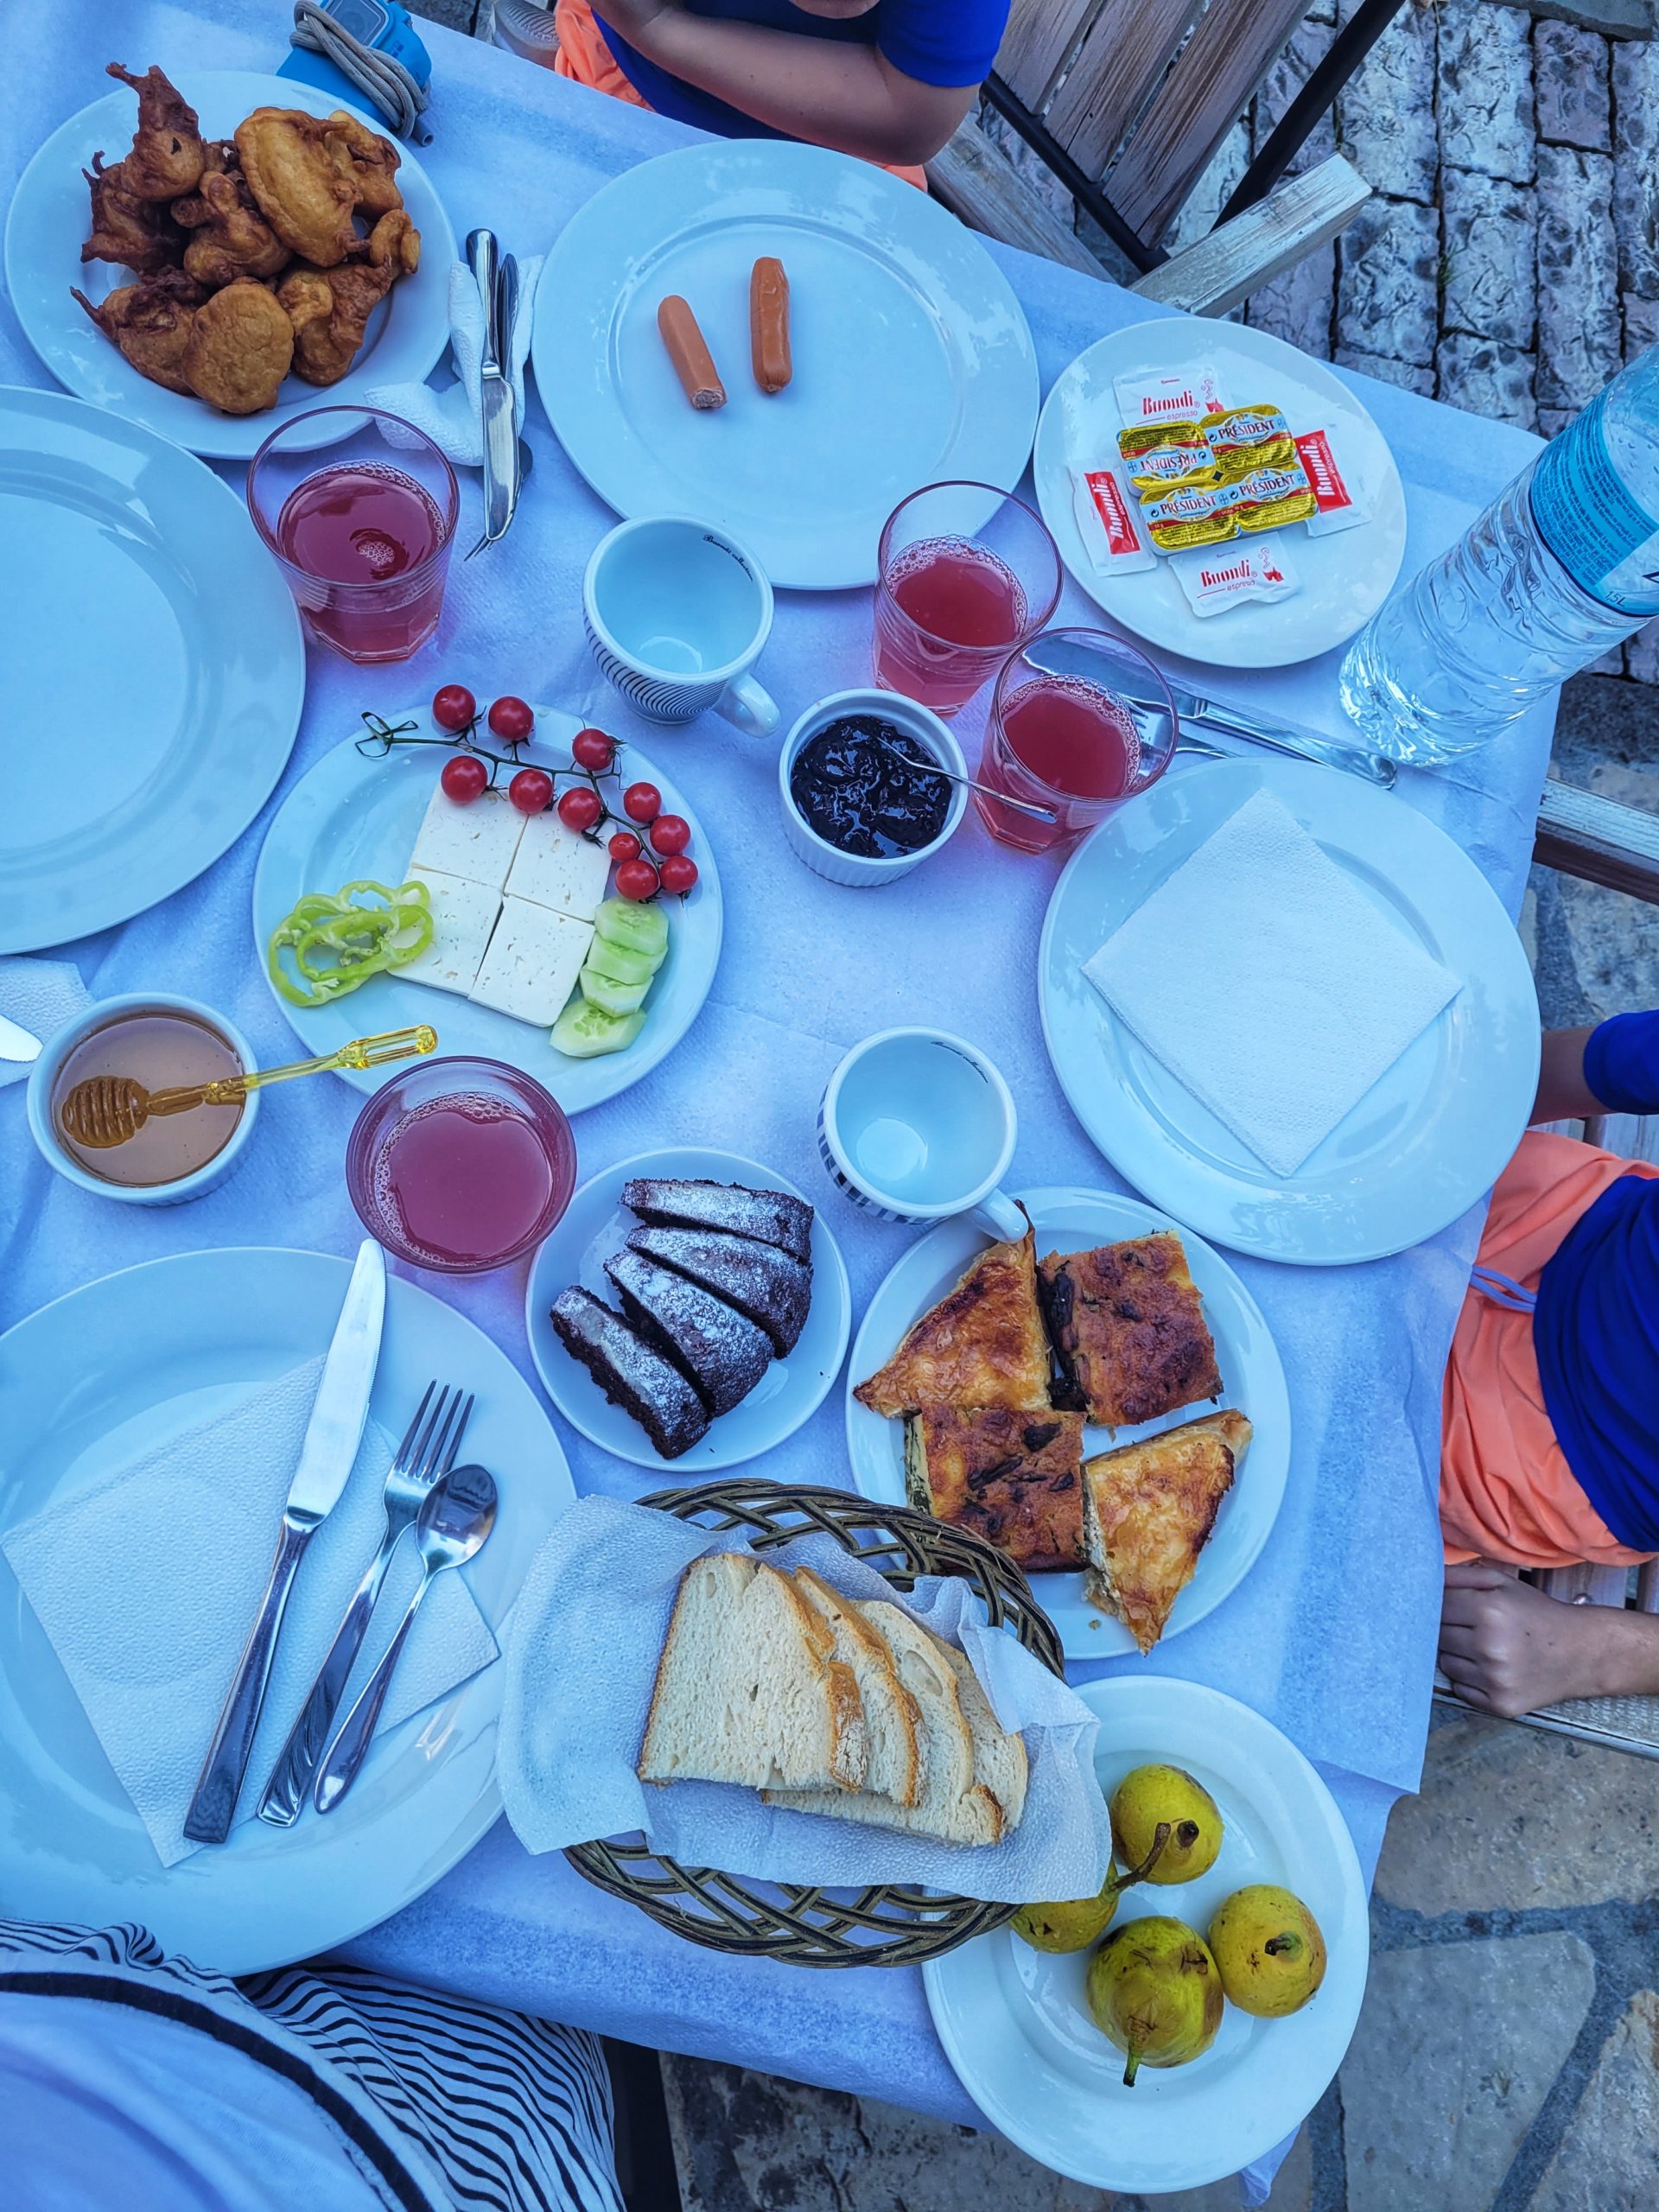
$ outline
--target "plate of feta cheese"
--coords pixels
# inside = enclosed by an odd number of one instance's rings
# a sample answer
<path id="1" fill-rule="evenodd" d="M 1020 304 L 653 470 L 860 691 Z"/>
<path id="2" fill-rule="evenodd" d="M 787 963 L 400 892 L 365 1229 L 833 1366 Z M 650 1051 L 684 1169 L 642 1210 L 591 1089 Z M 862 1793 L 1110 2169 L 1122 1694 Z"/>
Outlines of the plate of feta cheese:
<path id="1" fill-rule="evenodd" d="M 440 1053 L 496 1058 L 536 1077 L 571 1114 L 613 1096 L 649 1072 L 696 1020 L 714 978 L 722 933 L 721 895 L 714 857 L 690 804 L 671 778 L 631 743 L 617 747 L 616 773 L 598 781 L 615 812 L 625 785 L 649 781 L 661 792 L 662 810 L 688 823 L 699 875 L 691 892 L 638 905 L 615 895 L 606 821 L 589 836 L 569 829 L 555 809 L 525 816 L 507 798 L 505 770 L 493 787 L 461 803 L 442 788 L 447 737 L 424 706 L 386 717 L 401 738 L 383 751 L 355 736 L 329 752 L 294 786 L 270 823 L 255 871 L 252 921 L 258 955 L 276 1001 L 308 1053 L 327 1054 L 355 1038 L 424 1023 L 436 1029 Z M 431 940 L 414 958 L 317 1005 L 295 1004 L 279 986 L 270 941 L 302 899 L 364 885 L 423 884 L 433 923 Z M 517 766 L 546 768 L 567 789 L 576 715 L 537 706 L 533 736 L 513 752 Z M 340 1071 L 361 1090 L 375 1090 L 392 1068 Z"/>

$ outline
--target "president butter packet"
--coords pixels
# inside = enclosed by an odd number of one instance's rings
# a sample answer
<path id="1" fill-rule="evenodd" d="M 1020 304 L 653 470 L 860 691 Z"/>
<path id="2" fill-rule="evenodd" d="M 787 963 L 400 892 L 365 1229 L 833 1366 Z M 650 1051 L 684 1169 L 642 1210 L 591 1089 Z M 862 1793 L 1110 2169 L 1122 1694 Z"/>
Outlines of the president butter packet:
<path id="1" fill-rule="evenodd" d="M 1278 552 L 1264 545 L 1234 542 L 1217 550 L 1195 549 L 1175 554 L 1168 563 L 1196 616 L 1209 619 L 1246 603 L 1270 602 L 1283 599 L 1300 588 L 1293 570 Z"/>
<path id="2" fill-rule="evenodd" d="M 1137 503 L 1122 469 L 1111 467 L 1091 470 L 1072 470 L 1075 519 L 1085 549 L 1094 568 L 1114 575 L 1154 569 L 1157 558 L 1145 541 L 1137 518 Z"/>

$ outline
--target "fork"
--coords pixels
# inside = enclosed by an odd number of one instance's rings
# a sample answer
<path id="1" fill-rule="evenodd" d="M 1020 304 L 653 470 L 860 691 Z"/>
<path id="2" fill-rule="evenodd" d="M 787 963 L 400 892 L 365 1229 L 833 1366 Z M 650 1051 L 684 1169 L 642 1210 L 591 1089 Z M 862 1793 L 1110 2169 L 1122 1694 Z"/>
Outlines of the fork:
<path id="1" fill-rule="evenodd" d="M 365 1572 L 275 1767 L 258 1810 L 262 1820 L 285 1827 L 296 1819 L 327 1744 L 333 1724 L 397 1543 L 416 1521 L 432 1484 L 453 1466 L 474 1403 L 474 1396 L 430 1381 L 388 1471 L 385 1491 L 385 1527 L 378 1555 Z"/>

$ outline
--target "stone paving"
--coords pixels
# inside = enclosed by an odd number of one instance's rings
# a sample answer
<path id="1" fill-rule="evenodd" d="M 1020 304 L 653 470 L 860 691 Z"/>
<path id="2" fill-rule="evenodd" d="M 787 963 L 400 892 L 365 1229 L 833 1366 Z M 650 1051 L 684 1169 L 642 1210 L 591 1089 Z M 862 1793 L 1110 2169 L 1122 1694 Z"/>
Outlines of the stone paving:
<path id="1" fill-rule="evenodd" d="M 1421 1795 L 1395 1810 L 1372 1900 L 1372 1974 L 1359 2029 L 1343 2069 L 1280 2173 L 1268 2212 L 1651 2212 L 1659 2196 L 1659 1764 L 1501 1723 L 1436 1712 Z M 1629 353 L 1659 338 L 1659 48 L 1482 0 L 1412 0 L 1308 151 L 1312 159 L 1339 144 L 1378 193 L 1343 239 L 1255 296 L 1247 318 L 1316 353 L 1467 408 L 1553 434 Z M 937 2125 L 890 2107 L 670 2056 L 662 2063 L 685 2212 L 1103 2212 L 1114 2200 L 1059 2179 L 996 2137 Z M 1523 921 L 1546 1022 L 1563 1027 L 1659 1000 L 1659 911 L 1536 870 Z M 1554 761 L 1562 776 L 1635 804 L 1659 807 L 1654 702 L 1659 644 L 1649 637 L 1566 691 Z M 1206 229 L 1255 143 L 1328 41 L 1334 14 L 1316 7 L 1253 113 L 1227 143 L 1185 221 L 1193 236 Z M 1117 2212 L 1235 2212 L 1236 2190 L 1223 2184 L 1177 2196 L 1116 2198 Z M 417 12 L 472 30 L 491 0 L 416 0 Z M 1572 11 L 1645 29 L 1646 0 L 1587 0 Z"/>

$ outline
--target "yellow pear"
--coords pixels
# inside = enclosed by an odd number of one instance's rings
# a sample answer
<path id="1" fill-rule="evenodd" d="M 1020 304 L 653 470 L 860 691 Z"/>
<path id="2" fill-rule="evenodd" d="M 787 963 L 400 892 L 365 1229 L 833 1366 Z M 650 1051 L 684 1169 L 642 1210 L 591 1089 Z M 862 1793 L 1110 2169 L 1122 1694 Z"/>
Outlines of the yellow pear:
<path id="1" fill-rule="evenodd" d="M 1261 2018 L 1283 2018 L 1298 2011 L 1313 1997 L 1325 1978 L 1327 1954 L 1322 1934 L 1312 1912 L 1293 1892 L 1274 1885 L 1251 1885 L 1227 1897 L 1211 1921 L 1207 1936 L 1227 1997 L 1242 2010 Z"/>
<path id="2" fill-rule="evenodd" d="M 1096 1897 L 1073 1901 L 1027 1904 L 1016 1913 L 1011 1924 L 1016 1935 L 1034 1948 L 1051 1953 L 1069 1953 L 1086 1948 L 1104 1933 L 1115 1914 L 1119 1896 L 1135 1883 L 1150 1878 L 1150 1871 L 1168 1842 L 1168 1825 L 1161 1823 L 1154 1831 L 1153 1847 L 1144 1861 L 1123 1872 L 1114 1867 Z"/>
<path id="3" fill-rule="evenodd" d="M 1134 1921 L 1109 1935 L 1088 1965 L 1085 1999 L 1096 2025 L 1127 2056 L 1123 2083 L 1133 2088 L 1140 2064 L 1168 2069 L 1191 2062 L 1211 2046 L 1223 2018 L 1224 1993 L 1216 1961 L 1197 1931 L 1173 1916 L 1154 1916 Z"/>
<path id="4" fill-rule="evenodd" d="M 1224 1821 L 1213 1799 L 1190 1773 L 1171 1764 L 1148 1764 L 1132 1770 L 1120 1783 L 1110 1802 L 1111 1823 L 1119 1856 L 1132 1866 L 1147 1855 L 1159 1824 L 1168 1824 L 1171 1837 L 1147 1876 L 1155 1885 L 1174 1885 L 1198 1878 L 1212 1866 L 1224 1840 Z"/>

